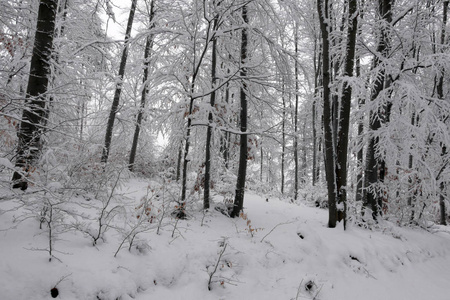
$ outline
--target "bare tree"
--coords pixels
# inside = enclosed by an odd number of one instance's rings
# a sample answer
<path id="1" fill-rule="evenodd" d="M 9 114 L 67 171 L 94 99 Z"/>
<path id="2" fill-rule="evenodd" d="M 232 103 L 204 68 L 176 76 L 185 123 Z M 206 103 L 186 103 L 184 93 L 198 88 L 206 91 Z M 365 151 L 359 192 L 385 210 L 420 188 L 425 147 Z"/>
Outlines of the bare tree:
<path id="1" fill-rule="evenodd" d="M 18 141 L 17 156 L 15 166 L 22 170 L 14 172 L 12 180 L 13 182 L 13 188 L 27 189 L 28 185 L 24 177 L 27 172 L 31 171 L 34 162 L 39 158 L 42 147 L 41 140 L 42 123 L 45 116 L 46 96 L 49 81 L 50 71 L 50 59 L 55 29 L 55 25 L 57 4 L 57 0 L 41 0 L 39 6 L 35 38 L 32 55 L 26 97 L 25 108 L 23 109 L 22 118 L 18 135 Z"/>
<path id="2" fill-rule="evenodd" d="M 135 132 L 134 133 L 132 145 L 130 152 L 129 163 L 129 167 L 130 171 L 133 171 L 135 160 L 141 125 L 148 92 L 147 85 L 148 87 L 148 78 L 150 58 L 150 52 L 152 48 L 154 35 L 151 33 L 147 38 L 144 53 L 144 70 L 143 83 L 140 106 L 136 120 Z M 155 0 L 151 1 L 149 21 L 150 21 L 150 30 L 154 28 L 154 1 Z"/>
<path id="3" fill-rule="evenodd" d="M 136 4 L 137 0 L 132 0 L 132 3 L 129 15 L 128 20 L 125 37 L 124 46 L 122 53 L 119 69 L 118 78 L 118 82 L 117 82 L 114 96 L 109 116 L 106 130 L 104 146 L 101 159 L 102 163 L 106 164 L 109 156 L 112 138 L 114 126 L 115 118 L 119 108 L 119 104 L 123 83 L 128 54 L 128 50 L 134 17 L 135 12 L 136 8 Z"/>
<path id="4" fill-rule="evenodd" d="M 242 14 L 243 26 L 241 34 L 241 46 L 240 59 L 241 65 L 240 76 L 242 81 L 240 91 L 240 129 L 241 133 L 240 138 L 240 147 L 239 164 L 235 198 L 232 210 L 230 216 L 234 217 L 238 216 L 243 207 L 245 186 L 248 154 L 247 143 L 248 138 L 246 133 L 247 129 L 247 82 L 246 84 L 247 70 L 246 65 L 247 59 L 247 55 L 248 33 L 246 25 L 248 24 L 247 6 L 246 4 L 242 6 Z"/>

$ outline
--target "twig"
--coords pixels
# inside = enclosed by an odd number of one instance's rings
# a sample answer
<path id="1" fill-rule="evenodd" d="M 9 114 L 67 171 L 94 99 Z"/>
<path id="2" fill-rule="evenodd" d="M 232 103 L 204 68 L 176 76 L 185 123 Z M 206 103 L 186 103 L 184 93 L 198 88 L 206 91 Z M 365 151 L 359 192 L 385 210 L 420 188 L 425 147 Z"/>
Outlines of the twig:
<path id="1" fill-rule="evenodd" d="M 298 298 L 300 294 L 300 290 L 302 285 L 303 279 L 302 279 L 298 287 L 297 294 L 296 293 L 296 298 L 294 299 L 298 300 Z"/>
<path id="2" fill-rule="evenodd" d="M 282 223 L 280 223 L 276 225 L 262 238 L 260 242 L 263 242 L 264 239 L 275 230 L 278 226 L 283 225 L 285 225 L 293 223 L 297 221 L 297 218 L 296 220 L 288 222 Z"/>
<path id="3" fill-rule="evenodd" d="M 228 244 L 226 243 L 225 243 L 223 248 L 220 253 L 214 269 L 209 275 L 210 275 L 208 283 L 208 290 L 211 290 L 211 285 L 212 279 L 217 270 L 218 266 L 220 263 L 221 258 L 223 255 L 225 251 Z"/>

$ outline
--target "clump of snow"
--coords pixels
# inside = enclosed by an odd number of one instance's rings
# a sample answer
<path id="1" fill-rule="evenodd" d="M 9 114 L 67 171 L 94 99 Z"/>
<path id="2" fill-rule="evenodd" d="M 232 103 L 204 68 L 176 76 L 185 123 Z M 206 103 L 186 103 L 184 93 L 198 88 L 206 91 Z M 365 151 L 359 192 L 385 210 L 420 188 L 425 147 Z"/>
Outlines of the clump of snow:
<path id="1" fill-rule="evenodd" d="M 446 227 L 434 226 L 431 232 L 415 228 L 401 228 L 389 223 L 380 223 L 379 229 L 369 230 L 350 224 L 345 232 L 341 223 L 336 229 L 326 228 L 327 210 L 284 202 L 273 198 L 263 197 L 247 192 L 244 203 L 245 218 L 230 219 L 214 209 L 204 213 L 197 203 L 188 203 L 189 220 L 177 220 L 157 210 L 172 205 L 161 200 L 168 191 L 156 188 L 157 184 L 142 180 L 132 179 L 120 189 L 121 200 L 114 199 L 116 206 L 122 200 L 121 213 L 110 219 L 103 238 L 94 246 L 91 239 L 82 232 L 71 227 L 70 222 L 79 221 L 95 207 L 92 200 L 78 199 L 80 206 L 72 209 L 73 220 L 64 220 L 66 226 L 54 228 L 52 248 L 54 257 L 49 263 L 49 229 L 44 223 L 41 230 L 38 217 L 22 217 L 33 214 L 16 199 L 0 201 L 0 282 L 0 299 L 50 299 L 50 289 L 58 287 L 58 299 L 318 299 L 399 299 L 420 300 L 425 299 L 448 300 L 448 280 L 450 273 L 450 232 Z M 135 228 L 138 221 L 136 210 L 144 200 L 147 206 L 157 211 L 147 217 L 130 249 L 126 234 Z M 156 233 L 161 215 L 160 232 Z"/>
<path id="2" fill-rule="evenodd" d="M 13 169 L 14 167 L 14 166 L 7 158 L 1 157 L 0 158 L 0 168 L 4 167 L 8 169 Z"/>

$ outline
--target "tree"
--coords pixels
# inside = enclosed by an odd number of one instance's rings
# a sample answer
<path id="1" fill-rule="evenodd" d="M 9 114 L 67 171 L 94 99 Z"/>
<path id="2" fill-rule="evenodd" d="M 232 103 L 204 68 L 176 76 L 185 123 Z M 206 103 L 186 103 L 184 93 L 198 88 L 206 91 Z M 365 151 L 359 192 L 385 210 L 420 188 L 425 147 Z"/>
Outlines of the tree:
<path id="1" fill-rule="evenodd" d="M 365 187 L 373 189 L 367 192 L 363 204 L 371 209 L 373 219 L 376 220 L 377 216 L 381 211 L 382 203 L 382 196 L 375 191 L 374 186 L 379 180 L 384 180 L 385 167 L 382 158 L 377 162 L 376 151 L 379 141 L 377 137 L 372 136 L 369 140 L 369 144 L 367 148 L 365 175 Z M 382 61 L 382 58 L 387 58 L 390 50 L 390 43 L 387 28 L 392 22 L 392 0 L 379 0 L 379 14 L 382 20 L 377 48 L 377 54 L 373 61 L 373 69 L 378 69 Z M 385 69 L 381 66 L 374 80 L 374 85 L 371 91 L 371 100 L 373 101 L 380 95 L 381 91 L 391 84 L 386 77 Z M 383 119 L 389 118 L 389 104 L 383 108 L 384 111 L 380 110 L 371 112 L 369 123 L 370 130 L 376 131 L 381 127 L 381 123 Z"/>
<path id="2" fill-rule="evenodd" d="M 132 4 L 130 10 L 126 31 L 124 45 L 121 58 L 119 69 L 117 82 L 113 100 L 108 119 L 106 130 L 104 146 L 102 153 L 101 162 L 106 164 L 109 156 L 110 151 L 115 119 L 119 108 L 119 103 L 122 90 L 123 82 L 127 60 L 128 50 L 133 22 L 134 17 L 136 8 L 136 4 L 137 0 L 132 0 Z"/>
<path id="3" fill-rule="evenodd" d="M 356 0 L 350 0 L 347 2 L 348 8 L 348 14 L 347 37 L 345 50 L 344 69 L 344 74 L 343 91 L 340 99 L 339 108 L 339 115 L 337 112 L 337 105 L 333 106 L 331 102 L 330 79 L 330 75 L 331 71 L 329 34 L 331 29 L 329 15 L 329 5 L 328 0 L 318 1 L 318 9 L 320 25 L 322 36 L 322 79 L 323 87 L 325 146 L 325 164 L 328 195 L 329 220 L 327 225 L 331 228 L 335 227 L 337 221 L 344 221 L 344 229 L 346 224 L 347 173 L 347 164 L 351 98 L 352 91 L 351 86 L 348 81 L 353 75 L 354 62 L 356 45 L 357 19 L 357 4 Z"/>
<path id="4" fill-rule="evenodd" d="M 293 147 L 294 155 L 294 167 L 295 171 L 294 176 L 294 200 L 297 200 L 298 196 L 299 180 L 299 166 L 298 151 L 299 153 L 298 144 L 298 120 L 299 98 L 299 77 L 298 54 L 298 26 L 296 22 L 294 33 L 294 47 L 295 59 L 294 66 L 295 94 L 294 117 L 294 143 Z"/>
<path id="5" fill-rule="evenodd" d="M 216 84 L 216 78 L 217 56 L 217 38 L 215 35 L 212 42 L 211 63 L 211 89 L 212 91 L 210 95 L 210 110 L 208 114 L 208 123 L 206 140 L 205 169 L 204 194 L 204 203 L 203 208 L 207 210 L 210 206 L 210 185 L 211 149 L 212 126 L 213 120 L 213 110 L 215 107 L 216 90 L 215 92 Z M 213 30 L 215 33 L 218 29 L 218 21 L 219 17 L 218 13 L 214 10 L 213 25 Z M 216 10 L 217 9 L 215 1 L 213 1 L 213 9 Z"/>
<path id="6" fill-rule="evenodd" d="M 441 180 L 440 187 L 439 205 L 440 209 L 440 225 L 447 225 L 446 218 L 446 209 L 445 200 L 446 196 L 445 189 L 446 185 L 444 180 Z M 446 44 L 446 34 L 447 16 L 449 1 L 447 0 L 443 2 L 443 14 L 441 32 L 441 36 L 440 43 L 442 46 Z M 436 88 L 437 92 L 438 99 L 444 99 L 444 70 L 442 70 L 438 80 L 438 83 Z M 444 161 L 448 151 L 446 145 L 442 141 L 441 146 L 442 150 L 441 155 Z M 442 170 L 438 175 L 439 176 L 446 167 L 447 163 L 444 163 Z M 448 117 L 449 116 L 445 116 L 444 123 Z"/>
<path id="7" fill-rule="evenodd" d="M 240 76 L 242 80 L 240 90 L 240 138 L 239 165 L 235 197 L 233 207 L 230 216 L 233 218 L 239 215 L 243 207 L 245 187 L 247 164 L 248 151 L 247 146 L 247 141 L 248 137 L 246 133 L 247 129 L 247 82 L 246 84 L 247 70 L 246 66 L 247 60 L 247 52 L 248 36 L 247 27 L 248 23 L 247 6 L 245 3 L 242 7 L 242 19 L 244 27 L 242 28 L 241 37 L 241 44 L 240 61 L 241 65 Z"/>
<path id="8" fill-rule="evenodd" d="M 148 84 L 149 63 L 150 57 L 150 52 L 152 48 L 153 44 L 153 34 L 151 34 L 147 37 L 146 41 L 144 53 L 144 69 L 143 84 L 141 96 L 141 101 L 140 106 L 136 120 L 136 125 L 131 148 L 130 152 L 129 163 L 129 167 L 130 171 L 133 171 L 135 159 L 139 137 L 140 129 L 141 125 L 148 92 L 147 86 Z M 150 7 L 150 30 L 154 29 L 154 4 L 155 0 L 152 0 Z"/>
<path id="9" fill-rule="evenodd" d="M 15 166 L 22 171 L 15 171 L 12 178 L 13 184 L 13 188 L 27 189 L 28 184 L 24 177 L 26 173 L 32 171 L 33 165 L 39 157 L 42 148 L 41 139 L 42 124 L 45 113 L 46 96 L 49 81 L 50 69 L 50 60 L 55 28 L 57 1 L 53 0 L 41 0 L 39 6 L 35 38 L 26 95 L 25 109 L 23 110 L 22 117 L 18 134 L 18 143 Z"/>

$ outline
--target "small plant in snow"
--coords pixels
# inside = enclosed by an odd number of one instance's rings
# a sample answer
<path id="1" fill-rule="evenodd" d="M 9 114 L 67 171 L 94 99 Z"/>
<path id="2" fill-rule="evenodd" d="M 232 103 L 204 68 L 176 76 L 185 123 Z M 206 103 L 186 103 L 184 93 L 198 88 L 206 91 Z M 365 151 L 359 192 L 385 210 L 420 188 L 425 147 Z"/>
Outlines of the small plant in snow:
<path id="1" fill-rule="evenodd" d="M 73 225 L 74 228 L 82 232 L 92 239 L 94 247 L 100 239 L 104 240 L 104 235 L 107 230 L 112 227 L 111 223 L 117 214 L 123 211 L 124 209 L 123 205 L 117 200 L 118 196 L 115 192 L 119 186 L 121 175 L 121 170 L 117 173 L 115 172 L 111 175 L 115 177 L 112 181 L 103 181 L 94 197 L 100 201 L 100 207 L 96 206 L 93 204 L 83 204 L 84 207 L 92 208 L 98 210 L 97 216 L 93 218 L 82 216 L 83 221 L 82 223 L 78 222 Z M 87 222 L 91 220 L 94 222 Z"/>
<path id="2" fill-rule="evenodd" d="M 240 213 L 240 218 L 241 218 L 246 221 L 246 226 L 247 226 L 245 230 L 249 232 L 251 235 L 251 237 L 254 237 L 254 234 L 260 230 L 260 231 L 264 229 L 262 228 L 253 228 L 251 224 L 251 220 L 247 217 L 249 216 L 243 212 Z"/>
<path id="3" fill-rule="evenodd" d="M 218 270 L 219 266 L 221 263 L 222 258 L 226 250 L 228 244 L 224 240 L 223 242 L 218 245 L 222 248 L 219 252 L 219 255 L 216 262 L 213 266 L 207 266 L 207 271 L 209 276 L 208 285 L 208 290 L 211 290 L 212 286 L 211 286 L 213 282 L 219 282 L 221 286 L 224 286 L 224 280 L 223 280 L 219 278 L 216 279 L 216 275 L 215 275 Z M 229 267 L 231 268 L 231 263 L 229 263 Z"/>
<path id="4" fill-rule="evenodd" d="M 123 239 L 114 255 L 115 258 L 123 246 L 128 241 L 128 250 L 130 251 L 138 234 L 152 229 L 155 227 L 154 224 L 157 223 L 157 215 L 162 211 L 152 205 L 152 200 L 154 196 L 153 189 L 151 195 L 149 195 L 150 189 L 150 185 L 147 189 L 147 195 L 142 198 L 139 205 L 135 207 L 134 216 L 132 217 L 125 216 L 126 220 L 125 229 L 120 230 L 123 236 Z M 144 252 L 145 247 L 138 248 L 138 246 L 136 246 L 139 251 L 143 250 Z"/>

